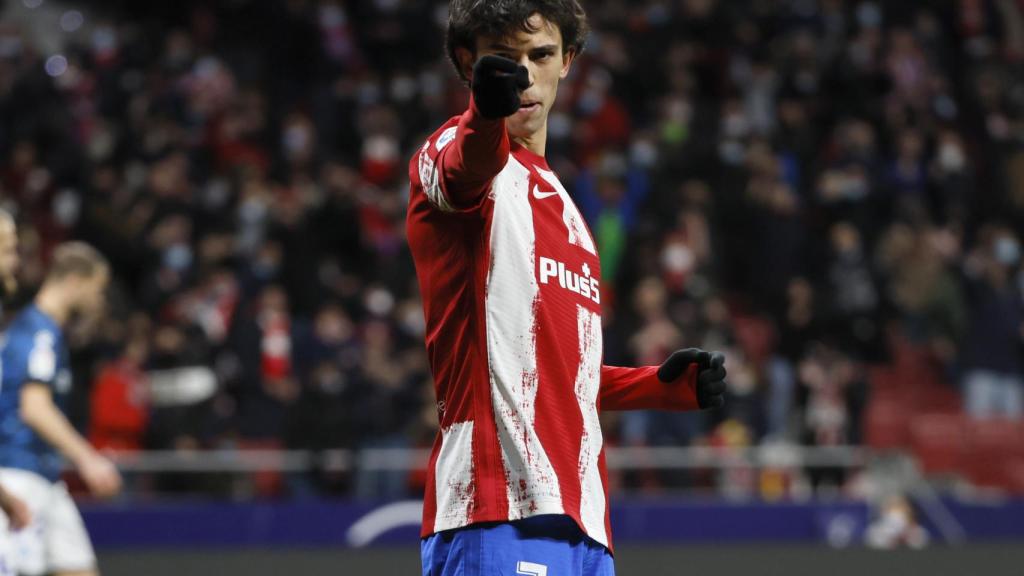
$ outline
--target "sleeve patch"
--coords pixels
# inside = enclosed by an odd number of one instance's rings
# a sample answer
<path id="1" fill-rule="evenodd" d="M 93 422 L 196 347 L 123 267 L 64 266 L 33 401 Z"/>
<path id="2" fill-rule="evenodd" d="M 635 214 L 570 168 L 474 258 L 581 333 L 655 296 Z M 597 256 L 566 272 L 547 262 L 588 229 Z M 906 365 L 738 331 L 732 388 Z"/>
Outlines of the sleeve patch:
<path id="1" fill-rule="evenodd" d="M 437 139 L 435 146 L 437 151 L 440 151 L 455 138 L 457 130 L 457 126 L 452 126 L 442 132 Z"/>
<path id="2" fill-rule="evenodd" d="M 40 331 L 35 334 L 33 347 L 29 355 L 28 368 L 28 375 L 31 380 L 43 382 L 49 382 L 53 380 L 56 374 L 57 360 L 56 352 L 54 348 L 55 343 L 53 334 L 45 331 Z"/>
<path id="3" fill-rule="evenodd" d="M 439 174 L 435 162 L 431 156 L 428 143 L 420 152 L 418 162 L 418 171 L 419 177 L 423 190 L 430 202 L 443 211 L 450 212 L 454 211 L 441 188 Z M 453 127 L 445 131 L 438 140 L 438 145 L 445 136 L 451 131 L 453 138 L 455 128 Z"/>

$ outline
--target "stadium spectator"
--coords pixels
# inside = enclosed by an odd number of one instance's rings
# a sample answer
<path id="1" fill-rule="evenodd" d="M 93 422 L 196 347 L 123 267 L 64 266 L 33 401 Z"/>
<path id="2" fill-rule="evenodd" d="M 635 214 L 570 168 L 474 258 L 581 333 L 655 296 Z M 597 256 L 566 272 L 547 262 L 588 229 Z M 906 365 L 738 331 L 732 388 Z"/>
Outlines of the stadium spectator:
<path id="1" fill-rule="evenodd" d="M 970 317 L 963 360 L 967 412 L 974 418 L 983 419 L 999 415 L 1019 420 L 1024 414 L 1024 380 L 1021 361 L 1021 342 L 1024 337 L 1024 314 L 1016 274 L 1019 267 L 1020 247 L 1016 236 L 1011 230 L 995 225 L 984 228 L 980 234 L 980 244 L 968 258 L 965 271 L 968 278 Z"/>
<path id="2" fill-rule="evenodd" d="M 617 296 L 606 313 L 606 358 L 632 365 L 680 343 L 735 348 L 751 387 L 740 420 L 753 445 L 777 437 L 797 440 L 808 422 L 827 437 L 821 413 L 809 418 L 799 366 L 816 361 L 820 341 L 845 363 L 891 363 L 886 344 L 893 334 L 939 361 L 947 384 L 959 383 L 970 414 L 1019 417 L 1021 390 L 1019 240 L 1024 222 L 1024 42 L 1020 2 L 880 2 L 871 0 L 771 3 L 753 1 L 615 2 L 586 2 L 596 32 L 551 111 L 548 160 L 581 207 L 598 242 Z M 465 93 L 438 51 L 447 2 L 242 1 L 216 4 L 159 0 L 143 4 L 81 2 L 81 33 L 42 37 L 30 26 L 0 26 L 0 204 L 18 219 L 23 304 L 41 283 L 53 245 L 71 237 L 92 243 L 110 260 L 114 274 L 114 325 L 145 315 L 150 331 L 112 330 L 77 358 L 75 380 L 84 384 L 70 407 L 82 426 L 105 427 L 111 412 L 89 401 L 109 391 L 111 370 L 129 360 L 138 372 L 202 364 L 214 366 L 222 385 L 213 399 L 191 409 L 150 407 L 141 441 L 143 448 L 216 448 L 259 437 L 284 446 L 320 448 L 370 446 L 356 433 L 363 424 L 396 446 L 421 446 L 431 411 L 424 389 L 415 282 L 404 236 L 405 160 L 439 122 L 465 109 Z M 698 417 L 631 415 L 606 421 L 623 444 L 700 441 L 721 423 Z M 749 349 L 743 326 L 753 317 L 772 328 L 766 355 Z M 857 398 L 845 407 L 846 441 L 858 441 Z M 36 13 L 18 2 L 4 4 L 5 21 L 20 22 Z M 349 488 L 336 477 L 317 484 L 329 491 Z M 328 420 L 333 428 L 321 434 L 305 424 Z M 387 490 L 402 492 L 404 482 L 392 479 Z"/>

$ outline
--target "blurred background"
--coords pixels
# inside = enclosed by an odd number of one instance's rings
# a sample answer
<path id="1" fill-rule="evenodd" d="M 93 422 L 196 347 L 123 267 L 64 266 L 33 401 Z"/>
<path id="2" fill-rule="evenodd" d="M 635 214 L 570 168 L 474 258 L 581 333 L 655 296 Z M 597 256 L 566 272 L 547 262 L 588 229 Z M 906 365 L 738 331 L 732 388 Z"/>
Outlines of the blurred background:
<path id="1" fill-rule="evenodd" d="M 781 566 L 856 574 L 891 561 L 939 573 L 1005 558 L 1024 537 L 1024 287 L 1020 239 L 1024 215 L 1024 0 L 855 1 L 851 0 L 585 1 L 594 33 L 561 90 L 549 120 L 548 161 L 579 204 L 599 245 L 605 282 L 606 364 L 657 365 L 670 350 L 691 345 L 727 351 L 730 378 L 726 410 L 707 414 L 621 413 L 604 418 L 620 574 L 677 574 L 673 561 L 693 566 Z M 96 445 L 112 452 L 127 479 L 127 492 L 115 502 L 79 501 L 107 574 L 159 574 L 160 561 L 193 574 L 287 568 L 313 573 L 365 566 L 387 573 L 415 573 L 423 464 L 437 426 L 414 271 L 404 236 L 409 158 L 435 128 L 464 109 L 468 97 L 443 54 L 447 2 L 421 0 L 111 1 L 5 0 L 0 21 L 0 201 L 21 227 L 23 304 L 42 278 L 51 248 L 67 238 L 89 241 L 112 261 L 115 273 L 108 314 L 100 324 L 71 330 L 76 387 L 70 416 Z M 865 550 L 930 548 L 931 552 L 878 555 Z"/>

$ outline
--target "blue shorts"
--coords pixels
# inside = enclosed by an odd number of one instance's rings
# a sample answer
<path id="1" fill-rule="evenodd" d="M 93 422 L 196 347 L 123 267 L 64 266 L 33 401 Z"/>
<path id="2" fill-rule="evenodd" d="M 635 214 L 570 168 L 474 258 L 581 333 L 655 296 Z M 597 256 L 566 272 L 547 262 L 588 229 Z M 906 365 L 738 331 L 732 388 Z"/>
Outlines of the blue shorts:
<path id="1" fill-rule="evenodd" d="M 563 515 L 543 515 L 513 522 L 481 524 L 435 534 L 423 539 L 421 543 L 422 572 L 424 576 L 614 576 L 613 557 L 605 547 L 585 535 L 572 519 Z"/>

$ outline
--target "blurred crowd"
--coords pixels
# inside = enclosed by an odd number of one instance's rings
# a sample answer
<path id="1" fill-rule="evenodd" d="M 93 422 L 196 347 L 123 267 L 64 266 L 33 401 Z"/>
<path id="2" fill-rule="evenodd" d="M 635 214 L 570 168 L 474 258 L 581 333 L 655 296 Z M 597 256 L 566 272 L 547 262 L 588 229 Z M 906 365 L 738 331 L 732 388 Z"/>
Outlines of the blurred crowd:
<path id="1" fill-rule="evenodd" d="M 728 351 L 729 399 L 722 412 L 687 415 L 642 412 L 606 416 L 609 444 L 743 446 L 773 443 L 826 446 L 862 443 L 869 366 L 889 363 L 893 339 L 925 349 L 973 418 L 1020 418 L 1024 409 L 1021 226 L 1024 222 L 1024 0 L 855 1 L 851 0 L 610 0 L 584 2 L 595 32 L 562 87 L 549 120 L 548 161 L 579 204 L 599 245 L 605 285 L 615 287 L 606 304 L 606 364 L 655 365 L 676 348 L 694 346 Z M 404 231 L 409 159 L 426 135 L 466 106 L 467 93 L 446 61 L 442 45 L 448 3 L 428 0 L 171 2 L 8 0 L 7 10 L 37 25 L 0 24 L 0 196 L 20 222 L 25 300 L 42 277 L 49 249 L 67 237 L 90 241 L 111 260 L 117 277 L 108 315 L 97 325 L 74 330 L 77 395 L 72 415 L 104 448 L 186 450 L 257 447 L 307 449 L 429 446 L 437 427 L 424 345 L 422 311 Z M 416 493 L 418 476 L 314 473 L 285 490 L 390 496 Z M 151 402 L 148 381 L 153 373 L 191 366 L 211 367 L 218 385 L 196 403 Z M 654 490 L 708 479 L 638 472 L 613 478 L 617 486 Z M 48 43 L 37 37 L 44 9 L 57 15 Z M 157 478 L 166 490 L 190 484 L 188 478 Z"/>

